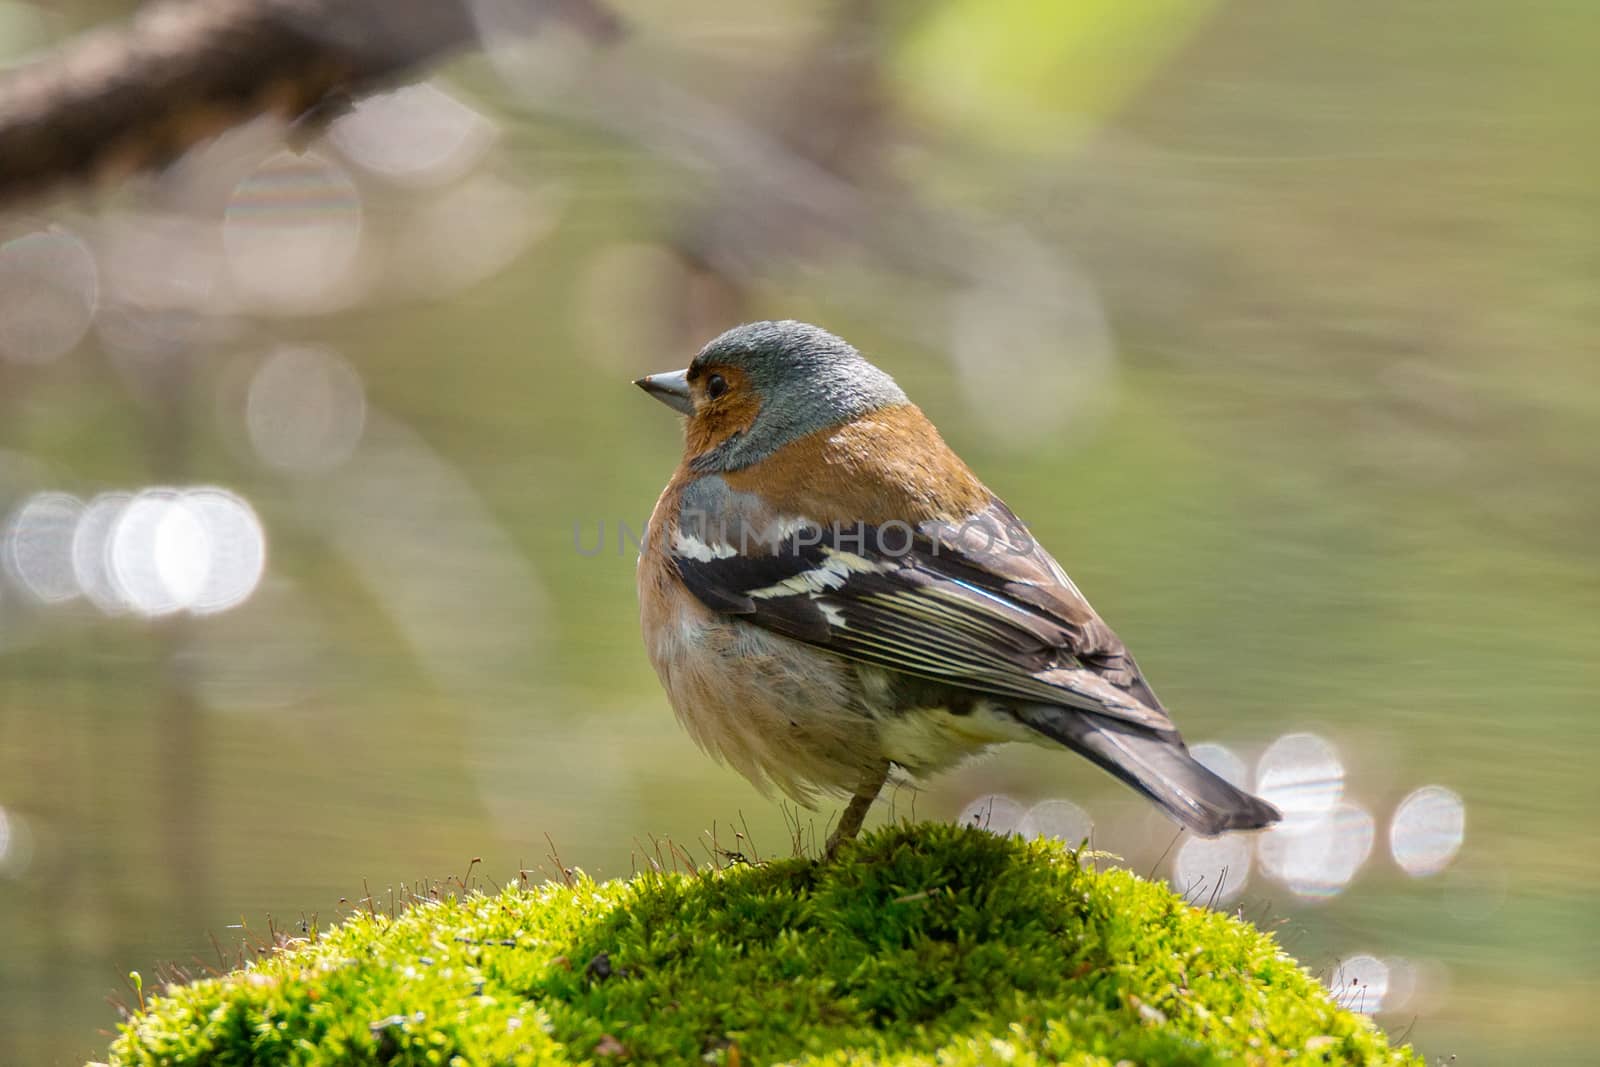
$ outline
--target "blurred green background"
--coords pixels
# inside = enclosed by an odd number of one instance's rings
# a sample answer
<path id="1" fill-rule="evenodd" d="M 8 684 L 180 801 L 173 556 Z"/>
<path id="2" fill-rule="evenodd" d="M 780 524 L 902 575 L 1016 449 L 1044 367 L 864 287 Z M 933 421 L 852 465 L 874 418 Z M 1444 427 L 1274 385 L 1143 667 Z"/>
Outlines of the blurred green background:
<path id="1" fill-rule="evenodd" d="M 598 877 L 626 875 L 659 835 L 691 846 L 744 821 L 759 851 L 787 852 L 792 821 L 821 828 L 831 812 L 786 812 L 692 748 L 660 693 L 637 638 L 631 543 L 678 456 L 676 421 L 627 384 L 636 374 L 682 366 L 705 339 L 748 317 L 810 318 L 848 337 L 892 373 L 1061 560 L 1134 650 L 1192 742 L 1220 742 L 1251 764 L 1276 737 L 1309 730 L 1338 750 L 1343 796 L 1367 814 L 1370 855 L 1317 892 L 1256 872 L 1235 903 L 1334 984 L 1351 956 L 1379 959 L 1391 987 L 1377 1021 L 1430 1056 L 1475 1064 L 1593 1062 L 1596 926 L 1600 414 L 1600 7 L 1591 4 L 968 1 L 865 3 L 622 4 L 628 34 L 602 47 L 555 23 L 536 39 L 495 39 L 497 4 L 483 5 L 491 50 L 339 121 L 305 156 L 281 155 L 282 130 L 254 124 L 117 191 L 0 215 L 0 708 L 0 1064 L 70 1064 L 98 1054 L 127 971 L 236 953 L 243 939 L 468 870 L 498 881 L 575 865 Z M 1072 801 L 1094 818 L 1094 841 L 1140 871 L 1170 877 L 1174 828 L 1082 760 L 1006 750 L 895 798 L 895 814 L 950 820 L 980 796 Z M 257 583 L 248 528 L 238 546 L 165 519 L 96 550 L 81 504 L 154 486 L 224 486 L 233 517 L 256 515 L 267 556 Z M 1433 783 L 1462 798 L 1466 839 L 1430 878 L 1404 874 L 1387 836 L 1400 799 Z M 0 56 L 15 60 L 125 8 L 0 2 Z M 237 583 L 202 605 L 193 591 L 233 574 Z"/>

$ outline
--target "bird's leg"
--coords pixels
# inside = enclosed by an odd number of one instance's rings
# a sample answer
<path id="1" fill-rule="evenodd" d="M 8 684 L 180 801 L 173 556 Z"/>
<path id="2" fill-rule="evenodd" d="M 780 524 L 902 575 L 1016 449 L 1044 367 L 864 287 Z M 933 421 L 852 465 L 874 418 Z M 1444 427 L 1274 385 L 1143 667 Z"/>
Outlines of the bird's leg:
<path id="1" fill-rule="evenodd" d="M 841 844 L 856 837 L 871 806 L 879 794 L 887 779 L 889 771 L 889 763 L 885 760 L 866 773 L 826 844 L 824 859 L 829 861 L 833 858 Z"/>

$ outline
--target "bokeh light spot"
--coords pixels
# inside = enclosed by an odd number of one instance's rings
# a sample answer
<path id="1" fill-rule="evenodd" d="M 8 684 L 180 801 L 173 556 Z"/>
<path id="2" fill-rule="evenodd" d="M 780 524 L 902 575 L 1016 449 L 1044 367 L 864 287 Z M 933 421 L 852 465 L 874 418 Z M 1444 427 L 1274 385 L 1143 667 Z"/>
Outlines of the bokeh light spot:
<path id="1" fill-rule="evenodd" d="M 1342 803 L 1331 812 L 1313 822 L 1283 822 L 1260 836 L 1257 854 L 1262 870 L 1303 899 L 1326 899 L 1343 892 L 1370 855 L 1375 837 L 1375 821 L 1369 812 L 1355 804 Z"/>
<path id="2" fill-rule="evenodd" d="M 1030 840 L 1045 837 L 1053 838 L 1075 847 L 1088 838 L 1093 827 L 1092 819 L 1086 811 L 1078 805 L 1066 799 L 1053 799 L 1041 802 L 1028 809 L 1018 822 L 1016 830 L 1019 835 Z"/>
<path id="3" fill-rule="evenodd" d="M 1190 756 L 1233 786 L 1246 791 L 1250 791 L 1250 771 L 1245 761 L 1231 749 L 1219 743 L 1207 742 L 1190 746 Z"/>
<path id="4" fill-rule="evenodd" d="M 73 536 L 85 506 L 76 498 L 65 493 L 47 492 L 29 497 L 12 515 L 3 537 L 5 569 L 15 584 L 41 603 L 58 603 L 73 599 L 80 591 L 73 564 Z"/>
<path id="5" fill-rule="evenodd" d="M 342 168 L 315 153 L 297 154 L 283 151 L 270 157 L 236 186 L 226 208 L 223 227 L 223 244 L 232 277 L 241 297 L 268 309 L 293 313 L 328 311 L 345 303 L 360 246 L 363 223 L 359 191 Z"/>
<path id="6" fill-rule="evenodd" d="M 1173 860 L 1171 882 L 1174 888 L 1194 903 L 1207 905 L 1228 903 L 1239 897 L 1248 884 L 1252 858 L 1252 841 L 1240 834 L 1213 838 L 1189 837 L 1182 843 Z"/>
<path id="7" fill-rule="evenodd" d="M 266 541 L 264 529 L 254 509 L 242 498 L 223 489 L 207 487 L 185 491 L 181 497 L 182 508 L 196 519 L 204 534 L 204 545 L 208 553 L 203 578 L 183 603 L 194 614 L 211 614 L 227 610 L 245 601 L 254 593 L 264 575 L 266 560 Z"/>
<path id="8" fill-rule="evenodd" d="M 348 461 L 361 440 L 366 420 L 366 395 L 360 375 L 347 361 L 331 351 L 319 348 L 285 347 L 275 351 L 258 367 L 249 384 L 245 411 L 247 431 L 254 450 L 265 463 L 280 470 L 297 473 L 321 473 Z"/>
<path id="9" fill-rule="evenodd" d="M 1371 1015 L 1383 1009 L 1390 987 L 1390 967 L 1385 961 L 1368 954 L 1358 954 L 1341 961 L 1330 976 L 1329 987 L 1336 1001 L 1348 1010 Z"/>
<path id="10" fill-rule="evenodd" d="M 1442 786 L 1430 785 L 1418 789 L 1404 799 L 1394 813 L 1389 830 L 1390 851 L 1396 864 L 1411 877 L 1426 877 L 1443 871 L 1453 862 L 1464 841 L 1465 817 L 1464 802 L 1456 792 Z"/>
<path id="11" fill-rule="evenodd" d="M 0 243 L 0 358 L 30 365 L 50 362 L 75 347 L 91 327 L 99 302 L 98 271 L 93 253 L 78 237 L 57 226 L 47 230 L 32 232 Z"/>
<path id="12" fill-rule="evenodd" d="M 1336 749 L 1327 741 L 1312 733 L 1295 733 L 1279 738 L 1259 758 L 1256 776 L 1256 793 L 1277 807 L 1285 817 L 1280 828 L 1289 830 L 1313 824 L 1334 810 L 1343 796 L 1345 771 Z"/>
<path id="13" fill-rule="evenodd" d="M 1017 832 L 1026 810 L 1020 804 L 1009 797 L 997 793 L 978 797 L 964 808 L 957 818 L 958 825 L 983 829 L 1002 836 Z"/>
<path id="14" fill-rule="evenodd" d="M 112 577 L 110 557 L 111 535 L 123 511 L 132 499 L 132 495 L 124 492 L 109 492 L 97 495 L 86 506 L 78 521 L 72 540 L 72 564 L 78 588 L 99 610 L 108 615 L 119 615 L 130 609 Z"/>
<path id="15" fill-rule="evenodd" d="M 358 102 L 352 111 L 334 120 L 328 133 L 332 142 L 352 163 L 396 183 L 413 186 L 437 185 L 459 178 L 474 166 L 494 139 L 495 127 L 482 114 L 432 83 L 426 81 L 367 97 Z"/>
<path id="16" fill-rule="evenodd" d="M 153 529 L 155 572 L 177 606 L 184 607 L 195 602 L 210 573 L 211 547 L 206 526 L 183 498 L 170 502 L 162 509 Z"/>
<path id="17" fill-rule="evenodd" d="M 205 563 L 204 530 L 193 516 L 181 507 L 176 490 L 159 488 L 140 492 L 123 508 L 111 530 L 109 544 L 110 572 L 122 601 L 141 616 L 154 617 L 170 614 L 184 606 L 183 594 L 193 595 L 205 575 L 196 573 Z"/>
<path id="18" fill-rule="evenodd" d="M 246 600 L 259 583 L 265 568 L 265 534 L 255 512 L 240 498 L 222 489 L 202 488 L 181 492 L 164 487 L 144 490 L 125 503 L 108 526 L 97 514 L 94 528 L 80 528 L 82 544 L 74 547 L 88 572 L 97 553 L 92 539 L 104 531 L 109 574 L 117 601 L 144 617 L 159 617 L 183 610 L 203 615 L 225 610 Z"/>
<path id="19" fill-rule="evenodd" d="M 1387 1012 L 1399 1011 L 1408 1007 L 1416 996 L 1420 985 L 1420 976 L 1418 966 L 1409 960 L 1401 957 L 1391 957 L 1384 961 L 1388 969 L 1388 983 L 1380 1010 Z"/>

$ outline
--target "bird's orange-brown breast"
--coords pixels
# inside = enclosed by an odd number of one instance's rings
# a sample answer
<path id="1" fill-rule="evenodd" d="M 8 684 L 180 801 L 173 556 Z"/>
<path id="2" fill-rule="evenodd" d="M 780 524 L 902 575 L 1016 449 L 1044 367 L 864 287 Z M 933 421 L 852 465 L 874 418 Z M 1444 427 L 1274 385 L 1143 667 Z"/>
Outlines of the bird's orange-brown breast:
<path id="1" fill-rule="evenodd" d="M 679 591 L 679 579 L 669 551 L 672 536 L 677 527 L 679 508 L 685 486 L 690 476 L 685 464 L 680 466 L 658 500 L 649 521 L 638 567 L 637 580 L 642 619 L 648 632 L 652 627 L 662 625 L 672 612 L 671 600 Z"/>
<path id="2" fill-rule="evenodd" d="M 898 520 L 913 525 L 930 521 L 959 522 L 984 509 L 993 497 L 917 407 L 907 403 L 873 412 L 842 426 L 819 431 L 792 442 L 758 464 L 724 475 L 731 489 L 756 494 L 781 513 L 801 516 L 823 524 L 883 524 Z"/>

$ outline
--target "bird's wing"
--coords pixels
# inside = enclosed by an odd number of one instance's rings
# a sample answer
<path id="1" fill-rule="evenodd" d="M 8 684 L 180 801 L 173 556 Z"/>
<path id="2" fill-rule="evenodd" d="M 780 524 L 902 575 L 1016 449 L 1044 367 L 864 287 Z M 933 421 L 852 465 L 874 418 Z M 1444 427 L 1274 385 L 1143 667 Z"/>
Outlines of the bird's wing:
<path id="1" fill-rule="evenodd" d="M 1007 507 L 998 501 L 967 523 L 830 527 L 804 521 L 785 524 L 769 543 L 738 545 L 680 534 L 672 552 L 686 587 L 709 608 L 851 659 L 1003 698 L 1065 706 L 1133 724 L 1160 735 L 1176 736 L 1175 728 L 1114 633 L 1097 616 L 1054 560 L 1038 546 Z"/>

